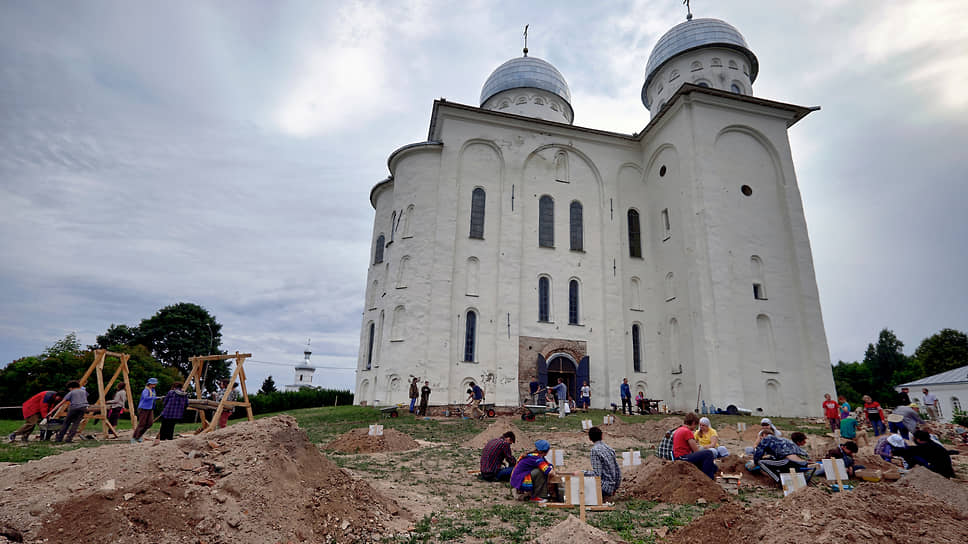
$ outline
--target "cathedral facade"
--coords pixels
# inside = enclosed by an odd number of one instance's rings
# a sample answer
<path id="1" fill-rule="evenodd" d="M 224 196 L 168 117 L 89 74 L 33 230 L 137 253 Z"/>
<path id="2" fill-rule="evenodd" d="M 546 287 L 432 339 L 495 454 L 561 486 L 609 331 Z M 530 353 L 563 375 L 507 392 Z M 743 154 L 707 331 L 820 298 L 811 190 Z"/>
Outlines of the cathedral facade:
<path id="1" fill-rule="evenodd" d="M 439 100 L 433 104 L 428 140 L 398 148 L 388 158 L 389 177 L 375 185 L 369 195 L 375 214 L 356 382 L 356 403 L 383 404 L 407 401 L 410 377 L 431 381 L 431 406 L 461 402 L 471 381 L 485 388 L 486 402 L 515 407 L 527 399 L 530 380 L 553 384 L 563 377 L 574 399 L 583 382 L 589 382 L 593 408 L 619 403 L 619 384 L 627 377 L 634 396 L 639 390 L 675 410 L 692 410 L 700 403 L 773 416 L 819 415 L 822 396 L 834 388 L 807 230 L 787 135 L 790 126 L 815 109 L 754 97 L 751 90 L 760 66 L 737 29 L 717 19 L 691 19 L 671 29 L 658 41 L 647 64 L 641 100 L 653 115 L 643 131 L 630 135 L 574 125 L 570 92 L 564 77 L 549 63 L 526 54 L 500 65 L 484 83 L 478 107 Z"/>

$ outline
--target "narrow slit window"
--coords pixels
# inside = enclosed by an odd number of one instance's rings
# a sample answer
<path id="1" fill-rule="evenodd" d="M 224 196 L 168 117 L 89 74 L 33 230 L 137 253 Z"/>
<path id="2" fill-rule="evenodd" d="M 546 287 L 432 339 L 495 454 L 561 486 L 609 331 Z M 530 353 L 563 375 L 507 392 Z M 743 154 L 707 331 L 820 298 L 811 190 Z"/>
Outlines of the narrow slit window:
<path id="1" fill-rule="evenodd" d="M 641 239 L 641 235 L 639 215 L 636 210 L 629 210 L 627 215 L 628 221 L 628 237 L 630 257 L 637 258 L 642 258 Z"/>
<path id="2" fill-rule="evenodd" d="M 549 195 L 543 195 L 539 201 L 539 246 L 553 248 L 554 246 L 554 201 Z"/>
<path id="3" fill-rule="evenodd" d="M 466 313 L 465 328 L 465 335 L 464 358 L 464 362 L 472 362 L 475 360 L 476 328 L 477 315 L 474 311 L 470 310 Z"/>
<path id="4" fill-rule="evenodd" d="M 569 324 L 574 325 L 579 324 L 579 282 L 573 279 L 569 283 Z"/>
<path id="5" fill-rule="evenodd" d="M 632 327 L 632 344 L 633 368 L 635 372 L 641 372 L 641 351 L 640 332 L 640 328 L 638 324 L 634 324 Z"/>
<path id="6" fill-rule="evenodd" d="M 580 202 L 575 201 L 570 204 L 570 250 L 583 251 L 583 208 Z"/>
<path id="7" fill-rule="evenodd" d="M 550 322 L 550 280 L 546 277 L 541 277 L 539 280 L 539 291 L 538 295 L 539 301 L 539 321 L 546 322 Z"/>
<path id="8" fill-rule="evenodd" d="M 483 239 L 484 235 L 485 205 L 486 196 L 485 191 L 481 188 L 475 188 L 472 194 L 472 199 L 470 223 L 470 238 Z"/>

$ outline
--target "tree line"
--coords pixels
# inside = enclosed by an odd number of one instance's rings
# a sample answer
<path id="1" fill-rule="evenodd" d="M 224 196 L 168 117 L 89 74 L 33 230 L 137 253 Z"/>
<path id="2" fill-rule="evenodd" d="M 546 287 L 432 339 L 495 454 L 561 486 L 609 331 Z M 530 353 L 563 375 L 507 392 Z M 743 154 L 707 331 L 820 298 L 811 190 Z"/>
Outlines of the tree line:
<path id="1" fill-rule="evenodd" d="M 161 309 L 135 326 L 111 324 L 104 334 L 97 336 L 95 344 L 83 349 L 73 331 L 47 348 L 43 353 L 19 358 L 0 370 L 0 405 L 13 406 L 23 403 L 30 395 L 43 390 L 61 390 L 68 381 L 79 379 L 94 361 L 94 348 L 131 355 L 128 363 L 130 382 L 136 396 L 150 377 L 159 379 L 157 391 L 166 392 L 174 382 L 184 381 L 191 371 L 190 356 L 221 354 L 222 326 L 207 310 L 197 304 L 182 302 Z M 315 390 L 311 392 L 283 393 L 276 391 L 270 376 L 259 395 L 251 396 L 253 410 L 257 413 L 297 408 L 352 403 L 352 394 L 348 391 Z M 208 361 L 203 386 L 211 392 L 218 380 L 230 378 L 229 361 Z M 119 358 L 108 356 L 104 366 L 105 381 L 111 377 L 120 363 Z M 95 382 L 88 382 L 87 389 L 92 395 L 96 390 Z"/>
<path id="2" fill-rule="evenodd" d="M 840 361 L 832 367 L 837 394 L 845 396 L 853 405 L 860 403 L 862 395 L 869 395 L 883 406 L 896 406 L 900 401 L 899 394 L 894 390 L 895 386 L 968 365 L 968 336 L 962 331 L 946 328 L 922 341 L 911 356 L 903 354 L 904 343 L 889 329 L 880 330 L 877 343 L 868 345 L 863 361 L 848 362 Z"/>

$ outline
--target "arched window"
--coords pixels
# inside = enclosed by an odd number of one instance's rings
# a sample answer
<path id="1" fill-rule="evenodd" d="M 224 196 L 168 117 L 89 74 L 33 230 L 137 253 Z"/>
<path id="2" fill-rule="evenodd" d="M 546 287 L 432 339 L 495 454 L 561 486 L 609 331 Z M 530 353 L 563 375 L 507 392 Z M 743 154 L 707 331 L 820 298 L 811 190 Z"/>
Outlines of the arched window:
<path id="1" fill-rule="evenodd" d="M 738 69 L 738 64 L 733 60 L 729 60 L 728 63 L 728 67 L 731 69 Z"/>
<path id="2" fill-rule="evenodd" d="M 575 325 L 579 324 L 579 281 L 573 278 L 569 283 L 569 324 Z"/>
<path id="3" fill-rule="evenodd" d="M 634 277 L 630 279 L 631 303 L 631 308 L 636 310 L 641 309 L 641 302 L 640 281 L 638 277 Z"/>
<path id="4" fill-rule="evenodd" d="M 404 217 L 403 233 L 403 237 L 406 238 L 412 236 L 411 228 L 412 218 L 414 211 L 414 205 L 410 204 L 406 210 Z"/>
<path id="5" fill-rule="evenodd" d="M 485 191 L 481 188 L 475 188 L 472 194 L 472 199 L 470 221 L 470 238 L 484 239 L 485 202 Z"/>
<path id="6" fill-rule="evenodd" d="M 670 301 L 676 298 L 676 290 L 674 274 L 675 273 L 669 272 L 665 278 L 666 296 L 666 300 Z"/>
<path id="7" fill-rule="evenodd" d="M 742 94 L 742 90 L 740 86 L 738 84 L 734 83 L 732 84 L 731 85 L 731 91 L 737 94 Z"/>
<path id="8" fill-rule="evenodd" d="M 543 195 L 539 201 L 539 247 L 554 247 L 554 201 L 549 195 Z"/>
<path id="9" fill-rule="evenodd" d="M 777 369 L 776 358 L 776 350 L 774 336 L 770 318 L 764 314 L 759 314 L 756 319 L 758 346 L 760 353 L 760 359 L 763 365 L 762 370 L 771 371 Z"/>
<path id="10" fill-rule="evenodd" d="M 637 258 L 641 258 L 642 256 L 640 223 L 639 218 L 639 214 L 635 209 L 630 209 L 627 214 L 628 220 L 628 236 L 630 257 Z"/>
<path id="11" fill-rule="evenodd" d="M 396 288 L 403 288 L 407 287 L 408 275 L 408 266 L 410 258 L 409 256 L 404 256 L 400 261 L 399 268 L 397 272 L 397 279 Z"/>
<path id="12" fill-rule="evenodd" d="M 574 200 L 570 206 L 570 249 L 579 251 L 583 250 L 583 208 L 580 202 Z"/>
<path id="13" fill-rule="evenodd" d="M 466 287 L 465 294 L 474 296 L 478 295 L 479 273 L 479 269 L 480 265 L 479 260 L 475 257 L 471 257 L 467 259 L 466 276 Z"/>
<path id="14" fill-rule="evenodd" d="M 384 249 L 385 245 L 385 235 L 381 234 L 377 237 L 374 254 L 374 264 L 378 264 L 383 262 Z"/>
<path id="15" fill-rule="evenodd" d="M 641 354 L 640 328 L 638 324 L 633 324 L 632 329 L 632 346 L 633 366 L 634 372 L 641 372 L 641 363 L 642 359 Z"/>
<path id="16" fill-rule="evenodd" d="M 397 216 L 396 211 L 393 211 L 391 215 L 390 228 L 391 236 L 390 234 L 390 239 L 391 243 L 394 239 L 394 236 L 396 228 Z"/>
<path id="17" fill-rule="evenodd" d="M 560 151 L 555 155 L 556 181 L 569 182 L 568 171 L 568 159 L 567 155 L 564 151 Z"/>
<path id="18" fill-rule="evenodd" d="M 703 66 L 701 62 L 699 61 L 693 61 L 691 64 L 691 71 L 697 71 L 702 70 Z"/>
<path id="19" fill-rule="evenodd" d="M 759 256 L 753 255 L 751 258 L 751 273 L 752 277 L 754 298 L 758 300 L 766 300 L 767 298 L 763 273 L 763 266 L 762 261 Z"/>
<path id="20" fill-rule="evenodd" d="M 544 322 L 550 322 L 550 278 L 543 276 L 539 278 L 538 294 L 539 302 L 539 313 L 538 320 Z"/>
<path id="21" fill-rule="evenodd" d="M 674 317 L 669 320 L 669 345 L 670 361 L 673 371 L 681 370 L 679 330 L 678 320 Z"/>
<path id="22" fill-rule="evenodd" d="M 477 314 L 472 310 L 468 310 L 466 314 L 465 329 L 464 362 L 471 362 L 475 361 L 476 335 L 476 328 Z"/>
<path id="23" fill-rule="evenodd" d="M 394 311 L 391 326 L 391 340 L 398 341 L 402 341 L 406 336 L 405 325 L 406 316 L 405 307 L 401 305 L 396 307 Z"/>
<path id="24" fill-rule="evenodd" d="M 952 414 L 960 412 L 963 412 L 960 400 L 958 397 L 953 396 L 951 397 L 952 409 Z"/>
<path id="25" fill-rule="evenodd" d="M 376 306 L 377 295 L 379 288 L 379 280 L 374 280 L 369 291 L 368 296 L 367 307 L 373 310 Z"/>
<path id="26" fill-rule="evenodd" d="M 366 370 L 370 370 L 372 366 L 373 354 L 374 343 L 375 335 L 375 323 L 370 322 L 368 330 L 368 337 L 366 365 Z"/>

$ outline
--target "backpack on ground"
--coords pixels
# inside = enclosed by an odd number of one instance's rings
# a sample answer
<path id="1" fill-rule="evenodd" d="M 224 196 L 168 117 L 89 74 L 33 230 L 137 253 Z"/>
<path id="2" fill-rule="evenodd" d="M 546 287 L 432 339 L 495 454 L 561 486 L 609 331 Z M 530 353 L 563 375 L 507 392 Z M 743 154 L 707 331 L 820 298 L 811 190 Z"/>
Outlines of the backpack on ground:
<path id="1" fill-rule="evenodd" d="M 674 460 L 673 447 L 673 436 L 676 429 L 671 429 L 665 433 L 664 437 L 659 444 L 656 453 L 659 458 L 669 460 Z"/>

